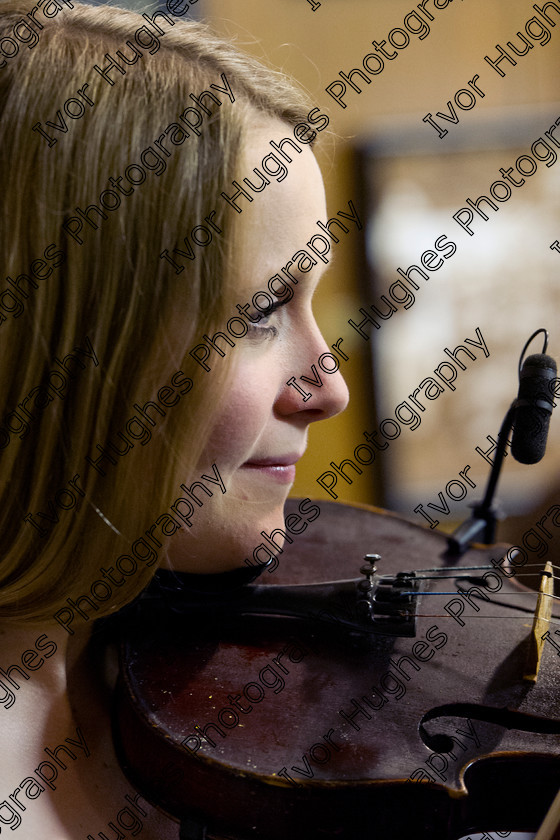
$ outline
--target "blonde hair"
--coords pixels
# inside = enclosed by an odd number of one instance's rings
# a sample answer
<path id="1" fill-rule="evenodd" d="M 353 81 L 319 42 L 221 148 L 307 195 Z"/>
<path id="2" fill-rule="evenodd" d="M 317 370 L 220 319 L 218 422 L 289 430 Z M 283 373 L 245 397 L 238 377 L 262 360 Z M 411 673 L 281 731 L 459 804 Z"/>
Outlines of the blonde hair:
<path id="1" fill-rule="evenodd" d="M 142 51 L 133 67 L 117 57 L 126 74 L 112 70 L 113 86 L 94 69 L 119 51 L 133 61 L 133 34 L 147 22 L 140 15 L 112 7 L 91 7 L 73 2 L 44 24 L 32 49 L 22 47 L 0 70 L 2 218 L 1 244 L 6 281 L 0 296 L 0 386 L 1 448 L 0 523 L 2 558 L 0 565 L 0 616 L 41 621 L 65 604 L 69 595 L 87 592 L 100 567 L 124 551 L 166 507 L 196 466 L 227 372 L 227 359 L 221 360 L 217 375 L 191 371 L 188 350 L 203 334 L 218 330 L 231 313 L 235 292 L 233 238 L 219 193 L 231 189 L 243 141 L 256 110 L 294 125 L 305 119 L 309 104 L 290 82 L 215 36 L 205 25 L 161 16 L 157 22 L 164 31 L 157 52 Z M 224 73 L 236 99 L 224 96 L 201 127 L 165 158 L 165 172 L 148 171 L 145 178 L 115 210 L 90 211 L 96 230 L 76 212 L 98 202 L 110 179 L 122 175 L 172 122 L 212 83 L 222 85 Z M 102 460 L 104 476 L 90 463 L 108 443 L 125 449 L 122 433 L 135 413 L 175 376 L 184 391 L 175 407 L 146 410 L 155 422 L 144 421 L 153 438 L 142 446 L 139 437 L 127 453 Z M 213 223 L 223 231 L 206 247 L 193 246 L 196 254 L 179 275 L 159 255 L 165 248 L 171 252 L 214 209 Z M 157 567 L 140 564 L 138 570 L 95 614 L 97 618 L 127 603 L 145 587 Z M 1 0 L 0 36 L 14 38 L 14 27 L 27 14 L 19 0 Z M 90 342 L 99 365 L 76 351 Z M 58 382 L 67 377 L 65 393 L 46 401 Z M 71 217 L 83 219 L 79 245 Z M 87 81 L 85 92 L 93 106 L 75 92 Z M 50 527 L 40 511 L 59 519 Z M 38 124 L 57 144 L 48 142 L 36 128 Z M 188 376 L 195 385 L 186 393 Z M 30 417 L 26 429 L 16 427 Z"/>

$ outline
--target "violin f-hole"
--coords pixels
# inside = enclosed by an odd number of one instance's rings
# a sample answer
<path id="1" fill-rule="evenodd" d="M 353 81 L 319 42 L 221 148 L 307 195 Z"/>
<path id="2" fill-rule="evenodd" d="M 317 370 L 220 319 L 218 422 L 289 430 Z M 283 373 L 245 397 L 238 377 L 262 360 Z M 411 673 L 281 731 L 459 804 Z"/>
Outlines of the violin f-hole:
<path id="1" fill-rule="evenodd" d="M 431 734 L 426 730 L 425 725 L 428 721 L 445 717 L 461 718 L 493 724 L 504 728 L 540 734 L 560 735 L 560 720 L 542 717 L 532 714 L 528 714 L 503 708 L 495 708 L 479 704 L 463 703 L 455 703 L 433 708 L 422 717 L 419 727 L 419 735 L 425 745 L 434 752 L 449 752 L 453 747 L 453 739 L 444 733 Z"/>

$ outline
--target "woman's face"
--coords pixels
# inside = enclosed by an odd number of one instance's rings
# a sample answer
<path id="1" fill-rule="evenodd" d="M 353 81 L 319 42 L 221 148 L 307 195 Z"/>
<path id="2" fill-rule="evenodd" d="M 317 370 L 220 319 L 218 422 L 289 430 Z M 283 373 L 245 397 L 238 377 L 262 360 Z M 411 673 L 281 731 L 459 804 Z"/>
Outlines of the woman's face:
<path id="1" fill-rule="evenodd" d="M 274 179 L 261 193 L 254 193 L 253 203 L 241 198 L 242 214 L 237 221 L 236 248 L 241 264 L 239 302 L 255 320 L 259 314 L 251 302 L 255 292 L 269 289 L 268 280 L 279 273 L 293 292 L 291 299 L 276 282 L 277 300 L 288 301 L 253 324 L 244 338 L 236 339 L 235 350 L 221 342 L 234 356 L 229 382 L 200 464 L 189 484 L 206 475 L 215 478 L 214 463 L 227 490 L 224 494 L 216 483 L 204 482 L 213 495 L 210 499 L 200 488 L 196 493 L 204 504 L 196 509 L 191 530 L 181 530 L 171 539 L 168 554 L 169 564 L 175 569 L 199 573 L 223 571 L 244 565 L 244 559 L 252 559 L 254 549 L 263 542 L 262 532 L 284 527 L 283 507 L 295 475 L 295 465 L 306 449 L 308 424 L 333 416 L 347 407 L 348 391 L 340 373 L 322 374 L 322 387 L 300 383 L 313 397 L 304 402 L 301 394 L 286 381 L 305 375 L 312 377 L 311 367 L 328 348 L 312 314 L 312 297 L 326 265 L 320 262 L 307 273 L 298 273 L 294 266 L 290 270 L 298 279 L 297 286 L 280 271 L 317 231 L 317 221 L 327 219 L 323 181 L 315 158 L 308 146 L 298 155 L 290 146 L 285 147 L 293 162 L 287 164 L 289 174 L 280 182 Z M 246 176 L 258 187 L 259 179 L 253 170 L 272 149 L 270 142 L 293 136 L 291 128 L 276 120 L 268 120 L 258 128 L 253 128 L 240 163 L 239 183 Z M 265 298 L 259 298 L 259 306 L 266 307 Z M 244 321 L 248 318 L 235 311 Z M 281 534 L 275 540 L 281 545 Z"/>

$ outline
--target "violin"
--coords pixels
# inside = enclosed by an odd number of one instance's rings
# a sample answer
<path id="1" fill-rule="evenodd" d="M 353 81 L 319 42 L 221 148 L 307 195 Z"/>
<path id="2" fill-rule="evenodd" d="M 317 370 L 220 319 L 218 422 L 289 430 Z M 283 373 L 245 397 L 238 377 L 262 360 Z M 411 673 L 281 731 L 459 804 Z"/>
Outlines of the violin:
<path id="1" fill-rule="evenodd" d="M 537 831 L 560 786 L 560 632 L 554 630 L 550 570 L 539 600 L 546 605 L 546 617 L 534 618 L 536 593 L 521 582 L 532 563 L 522 566 L 506 545 L 476 546 L 458 557 L 449 550 L 446 536 L 369 506 L 320 501 L 320 516 L 278 554 L 278 568 L 261 573 L 258 582 L 215 591 L 191 585 L 194 577 L 161 571 L 143 596 L 129 608 L 120 627 L 120 672 L 114 702 L 114 739 L 124 771 L 143 796 L 181 822 L 180 837 L 279 840 L 308 838 L 454 840 L 471 832 Z M 297 500 L 287 500 L 286 514 L 296 510 Z"/>

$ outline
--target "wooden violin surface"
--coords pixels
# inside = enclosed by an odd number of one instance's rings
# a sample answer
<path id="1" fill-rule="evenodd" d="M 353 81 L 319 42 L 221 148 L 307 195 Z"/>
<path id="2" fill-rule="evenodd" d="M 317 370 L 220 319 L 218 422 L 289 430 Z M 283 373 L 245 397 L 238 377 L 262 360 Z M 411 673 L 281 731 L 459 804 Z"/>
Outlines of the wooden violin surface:
<path id="1" fill-rule="evenodd" d="M 380 554 L 379 574 L 450 566 L 444 576 L 424 571 L 414 638 L 376 635 L 360 643 L 341 630 L 338 619 L 351 609 L 346 602 L 329 604 L 322 621 L 245 617 L 242 621 L 213 615 L 210 602 L 205 618 L 182 615 L 157 598 L 139 607 L 121 641 L 122 666 L 115 707 L 115 737 L 124 768 L 143 795 L 177 817 L 191 816 L 212 835 L 240 838 L 405 838 L 451 838 L 477 830 L 536 830 L 560 784 L 560 671 L 554 646 L 546 644 L 537 683 L 523 679 L 535 598 L 499 562 L 506 547 L 473 548 L 459 559 L 447 556 L 445 536 L 386 513 L 366 508 L 321 502 L 321 516 L 280 553 L 277 570 L 261 574 L 259 585 L 297 584 L 359 577 L 364 553 Z"/>

